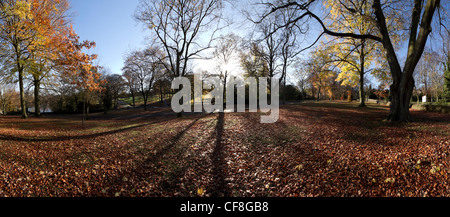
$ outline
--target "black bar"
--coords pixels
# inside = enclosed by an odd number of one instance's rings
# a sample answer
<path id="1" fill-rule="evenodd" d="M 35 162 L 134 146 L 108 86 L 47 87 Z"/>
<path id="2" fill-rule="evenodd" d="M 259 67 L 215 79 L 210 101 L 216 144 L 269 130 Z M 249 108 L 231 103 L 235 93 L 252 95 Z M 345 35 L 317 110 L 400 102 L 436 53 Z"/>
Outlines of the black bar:
<path id="1" fill-rule="evenodd" d="M 5 213 L 10 209 L 21 214 L 59 214 L 58 216 L 94 214 L 102 216 L 126 214 L 126 216 L 220 216 L 333 216 L 340 214 L 352 214 L 363 216 L 368 214 L 384 216 L 414 214 L 420 211 L 430 214 L 434 212 L 438 214 L 445 210 L 450 203 L 449 199 L 387 198 L 9 198 L 2 198 L 0 202 L 0 206 Z M 197 210 L 181 210 L 189 204 L 191 208 L 196 206 Z M 214 205 L 214 210 L 206 209 L 206 205 Z"/>

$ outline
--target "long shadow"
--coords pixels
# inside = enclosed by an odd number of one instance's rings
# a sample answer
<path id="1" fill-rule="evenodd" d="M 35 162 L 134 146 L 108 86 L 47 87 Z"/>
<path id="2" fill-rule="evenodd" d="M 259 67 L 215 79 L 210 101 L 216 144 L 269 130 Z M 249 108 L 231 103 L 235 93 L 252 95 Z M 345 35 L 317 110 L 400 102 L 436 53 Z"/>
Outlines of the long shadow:
<path id="1" fill-rule="evenodd" d="M 153 171 L 154 165 L 158 164 L 170 150 L 174 148 L 179 142 L 182 137 L 200 120 L 205 117 L 203 116 L 197 118 L 174 136 L 168 144 L 145 160 L 139 163 L 137 167 L 133 168 L 129 174 L 134 174 L 138 177 L 145 179 L 151 176 L 158 174 L 157 172 Z M 167 180 L 161 180 L 161 186 L 165 192 L 169 192 L 173 190 L 176 186 L 179 177 L 183 176 L 190 165 L 189 163 L 183 165 L 179 165 L 180 167 L 166 174 Z M 121 178 L 126 174 L 122 174 L 110 179 L 107 184 L 109 186 L 121 186 L 126 183 Z M 178 160 L 176 159 L 170 159 L 173 160 Z"/>
<path id="2" fill-rule="evenodd" d="M 0 140 L 8 141 L 25 142 L 55 142 L 71 140 L 84 139 L 90 139 L 102 136 L 110 135 L 127 131 L 152 125 L 164 122 L 167 122 L 167 120 L 162 120 L 154 122 L 140 125 L 125 128 L 104 132 L 86 135 L 68 136 L 64 136 L 49 138 L 29 138 L 19 137 L 7 135 L 0 135 Z"/>
<path id="3" fill-rule="evenodd" d="M 112 115 L 98 116 L 91 117 L 91 120 L 124 120 L 140 118 L 148 118 L 159 117 L 176 116 L 176 113 L 172 112 L 158 112 L 154 113 L 146 114 L 132 115 L 120 116 L 116 117 Z"/>
<path id="4" fill-rule="evenodd" d="M 201 119 L 204 117 L 200 117 L 196 119 L 183 130 L 178 133 L 174 138 L 171 143 L 170 143 L 163 148 L 154 155 L 153 158 L 150 159 L 146 162 L 155 162 L 162 158 L 167 152 L 175 146 L 178 142 L 186 133 L 191 128 Z"/>
<path id="5" fill-rule="evenodd" d="M 215 147 L 213 151 L 211 156 L 211 160 L 213 164 L 212 172 L 213 180 L 212 193 L 211 197 L 231 197 L 230 190 L 228 187 L 228 183 L 225 179 L 226 170 L 227 164 L 225 160 L 224 146 L 222 142 L 222 139 L 224 127 L 224 113 L 220 112 L 218 116 L 217 124 L 215 129 L 216 137 Z"/>
<path id="6" fill-rule="evenodd" d="M 142 168 L 135 170 L 135 172 L 140 171 L 145 171 L 145 167 L 152 167 L 149 165 L 154 165 L 161 161 L 166 154 L 178 144 L 179 140 L 203 117 L 201 117 L 196 119 L 191 123 L 183 130 L 178 133 L 174 138 L 173 136 L 172 142 L 167 145 L 150 158 L 145 161 Z M 165 175 L 167 179 L 162 181 L 161 186 L 166 191 L 170 191 L 176 188 L 177 183 L 179 178 L 183 176 L 190 165 L 190 163 L 186 163 L 185 165 L 180 165 L 180 167 L 172 171 Z"/>

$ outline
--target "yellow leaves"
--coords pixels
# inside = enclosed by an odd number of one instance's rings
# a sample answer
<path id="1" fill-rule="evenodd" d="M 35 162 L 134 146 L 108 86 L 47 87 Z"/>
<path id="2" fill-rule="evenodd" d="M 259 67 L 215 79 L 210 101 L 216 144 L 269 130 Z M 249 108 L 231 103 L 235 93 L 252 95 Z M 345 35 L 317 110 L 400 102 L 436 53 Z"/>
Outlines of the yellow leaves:
<path id="1" fill-rule="evenodd" d="M 30 27 L 29 25 L 30 21 L 33 17 L 30 8 L 30 4 L 26 1 L 17 1 L 13 2 L 10 2 L 2 4 L 1 11 L 4 17 L 5 22 L 0 23 L 1 30 L 11 38 L 15 37 L 18 38 L 27 38 L 30 34 Z"/>
<path id="2" fill-rule="evenodd" d="M 441 171 L 441 167 L 439 166 L 433 165 L 429 172 L 433 175 L 440 172 Z"/>
<path id="3" fill-rule="evenodd" d="M 373 12 L 372 11 L 372 1 L 337 0 L 327 0 L 323 2 L 325 7 L 330 10 L 329 22 L 328 27 L 331 29 L 338 31 L 352 32 L 362 34 L 366 34 L 369 29 L 376 28 L 371 16 Z M 336 25 L 337 22 L 340 25 Z"/>
<path id="4" fill-rule="evenodd" d="M 66 34 L 64 20 L 57 18 L 66 12 L 68 8 L 67 0 L 56 0 L 52 1 L 40 0 L 32 0 L 30 1 L 22 0 L 16 1 L 9 1 L 2 5 L 2 13 L 8 15 L 5 17 L 6 21 L 0 24 L 1 31 L 12 40 L 8 40 L 12 47 L 21 47 L 16 51 L 10 52 L 15 54 L 13 58 L 24 67 L 29 67 L 28 71 L 34 74 L 41 73 L 34 71 L 38 69 L 37 65 L 48 64 L 56 59 L 58 53 L 56 49 L 62 43 L 61 37 Z M 47 68 L 45 67 L 38 67 L 41 69 Z"/>
<path id="5" fill-rule="evenodd" d="M 342 13 L 341 8 L 338 1 L 332 0 L 326 0 L 328 1 L 324 1 L 323 4 L 326 8 L 330 10 L 330 12 L 331 18 L 335 18 L 339 17 Z"/>
<path id="6" fill-rule="evenodd" d="M 198 196 L 203 196 L 205 192 L 204 188 L 202 187 L 200 188 L 198 188 L 197 191 Z"/>
<path id="7" fill-rule="evenodd" d="M 396 180 L 395 178 L 386 178 L 384 182 L 385 183 L 387 183 L 394 184 Z"/>
<path id="8" fill-rule="evenodd" d="M 31 13 L 30 14 L 31 9 L 31 5 L 29 2 L 22 0 L 18 0 L 20 1 L 16 1 L 15 5 L 9 10 L 11 10 L 11 14 L 20 18 L 21 19 L 32 19 L 33 17 Z"/>
<path id="9" fill-rule="evenodd" d="M 295 167 L 294 169 L 298 171 L 299 171 L 303 170 L 304 166 L 301 164 L 296 166 Z"/>
<path id="10" fill-rule="evenodd" d="M 152 23 L 148 25 L 147 24 L 148 29 L 152 30 L 153 29 L 157 26 L 153 23 Z"/>
<path id="11" fill-rule="evenodd" d="M 95 42 L 86 41 L 80 42 L 79 37 L 73 30 L 72 26 L 66 25 L 67 20 L 62 18 L 69 8 L 68 0 L 55 0 L 51 1 L 43 0 L 19 0 L 4 3 L 1 8 L 2 13 L 8 15 L 6 18 L 8 22 L 4 22 L 0 23 L 0 30 L 6 34 L 10 39 L 11 47 L 21 47 L 26 49 L 10 52 L 19 55 L 27 55 L 19 58 L 11 57 L 15 61 L 19 63 L 34 75 L 43 74 L 41 70 L 48 70 L 49 65 L 62 67 L 60 71 L 64 71 L 62 76 L 66 76 L 75 80 L 73 82 L 84 89 L 95 90 L 99 90 L 99 76 L 96 68 L 91 64 L 97 57 L 97 55 L 91 55 L 81 52 L 95 47 Z"/>
<path id="12" fill-rule="evenodd" d="M 341 67 L 341 73 L 339 73 L 337 79 L 336 77 L 336 81 L 338 81 L 342 82 L 342 85 L 345 86 L 347 85 L 352 87 L 356 87 L 358 85 L 359 79 L 359 73 L 353 69 L 352 68 L 349 64 L 342 64 L 345 66 Z"/>

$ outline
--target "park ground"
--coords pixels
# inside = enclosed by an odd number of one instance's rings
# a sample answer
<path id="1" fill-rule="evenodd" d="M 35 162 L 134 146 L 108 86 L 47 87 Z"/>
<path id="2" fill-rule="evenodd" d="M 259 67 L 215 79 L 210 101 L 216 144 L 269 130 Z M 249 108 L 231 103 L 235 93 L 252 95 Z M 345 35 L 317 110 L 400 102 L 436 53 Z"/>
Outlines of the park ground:
<path id="1" fill-rule="evenodd" d="M 181 197 L 216 196 L 272 197 L 337 196 L 450 196 L 450 115 L 418 111 L 411 111 L 415 122 L 402 124 L 383 121 L 388 112 L 388 108 L 371 104 L 366 108 L 358 108 L 357 103 L 333 102 L 310 102 L 281 106 L 280 120 L 274 124 L 261 124 L 259 113 L 188 114 L 179 119 L 167 108 L 152 108 L 146 112 L 136 109 L 113 111 L 108 114 L 93 114 L 82 128 L 80 116 L 48 115 L 44 118 L 23 120 L 16 116 L 0 117 L 0 196 L 105 196 L 109 197 L 148 196 L 152 197 L 169 196 Z"/>

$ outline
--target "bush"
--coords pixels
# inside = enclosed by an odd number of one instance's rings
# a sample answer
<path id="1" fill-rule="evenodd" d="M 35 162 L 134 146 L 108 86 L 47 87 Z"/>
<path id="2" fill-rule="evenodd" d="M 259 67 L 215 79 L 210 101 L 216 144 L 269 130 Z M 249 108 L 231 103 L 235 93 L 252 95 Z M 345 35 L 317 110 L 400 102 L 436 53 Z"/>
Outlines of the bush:
<path id="1" fill-rule="evenodd" d="M 302 94 L 295 86 L 291 85 L 287 85 L 286 87 L 281 87 L 280 90 L 280 100 L 281 100 L 285 99 L 282 97 L 286 97 L 286 100 L 289 101 L 295 101 L 302 100 Z"/>

